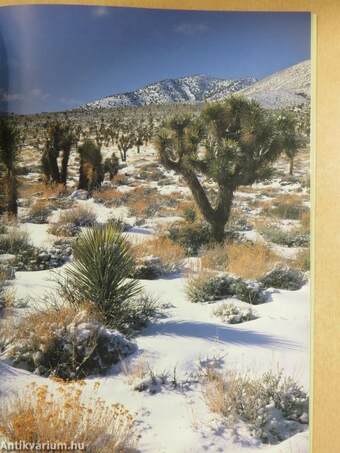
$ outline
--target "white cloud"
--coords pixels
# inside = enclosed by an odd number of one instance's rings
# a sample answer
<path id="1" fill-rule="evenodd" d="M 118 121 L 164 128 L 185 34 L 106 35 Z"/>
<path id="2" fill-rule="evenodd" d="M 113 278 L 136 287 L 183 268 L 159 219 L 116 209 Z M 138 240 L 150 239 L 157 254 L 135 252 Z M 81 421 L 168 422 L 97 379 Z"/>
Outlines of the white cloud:
<path id="1" fill-rule="evenodd" d="M 191 35 L 202 34 L 207 32 L 210 30 L 208 26 L 204 24 L 203 24 L 182 23 L 176 25 L 174 31 L 177 33 L 187 35 Z"/>

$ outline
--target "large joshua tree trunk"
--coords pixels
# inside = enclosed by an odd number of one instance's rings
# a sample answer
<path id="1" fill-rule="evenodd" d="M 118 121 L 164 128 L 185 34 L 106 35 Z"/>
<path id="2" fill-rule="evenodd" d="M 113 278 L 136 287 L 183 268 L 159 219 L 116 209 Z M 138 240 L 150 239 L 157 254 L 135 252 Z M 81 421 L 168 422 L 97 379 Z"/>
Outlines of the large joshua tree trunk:
<path id="1" fill-rule="evenodd" d="M 182 169 L 181 172 L 192 193 L 193 197 L 203 216 L 210 225 L 212 234 L 215 241 L 219 243 L 223 242 L 225 238 L 225 226 L 229 219 L 230 215 L 233 198 L 233 189 L 230 187 L 219 186 L 218 191 L 217 204 L 215 209 L 211 204 L 203 188 L 196 175 L 190 170 L 186 169 Z"/>
<path id="2" fill-rule="evenodd" d="M 6 191 L 7 207 L 7 212 L 11 215 L 15 216 L 16 217 L 18 212 L 17 197 L 17 184 L 16 177 L 15 173 L 13 169 L 9 169 L 7 173 Z"/>
<path id="3" fill-rule="evenodd" d="M 294 157 L 290 157 L 289 160 L 289 175 L 291 176 L 293 175 L 294 163 Z"/>
<path id="4" fill-rule="evenodd" d="M 68 164 L 70 155 L 71 147 L 72 146 L 65 146 L 63 152 L 63 156 L 61 166 L 60 178 L 60 182 L 66 186 L 67 181 L 68 169 Z"/>

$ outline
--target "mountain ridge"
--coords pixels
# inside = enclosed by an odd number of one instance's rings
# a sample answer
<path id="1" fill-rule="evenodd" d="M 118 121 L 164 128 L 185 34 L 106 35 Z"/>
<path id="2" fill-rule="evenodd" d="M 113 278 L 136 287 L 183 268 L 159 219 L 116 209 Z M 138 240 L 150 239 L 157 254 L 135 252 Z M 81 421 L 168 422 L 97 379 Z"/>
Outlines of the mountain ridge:
<path id="1" fill-rule="evenodd" d="M 224 79 L 201 74 L 176 78 L 169 78 L 154 82 L 136 90 L 110 95 L 88 103 L 81 107 L 86 110 L 105 108 L 134 107 L 149 105 L 157 105 L 177 103 L 190 103 L 195 104 L 205 102 L 221 101 L 232 94 L 237 93 L 256 100 L 266 108 L 277 108 L 307 104 L 310 99 L 310 60 L 305 60 L 268 76 L 260 80 L 253 77 L 247 77 L 239 79 Z"/>

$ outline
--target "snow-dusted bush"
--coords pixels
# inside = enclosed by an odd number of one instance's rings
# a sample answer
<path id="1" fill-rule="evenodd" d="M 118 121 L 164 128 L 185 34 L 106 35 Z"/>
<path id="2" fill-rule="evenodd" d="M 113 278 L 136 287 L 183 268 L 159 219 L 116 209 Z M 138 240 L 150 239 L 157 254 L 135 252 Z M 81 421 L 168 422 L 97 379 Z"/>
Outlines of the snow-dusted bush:
<path id="1" fill-rule="evenodd" d="M 213 314 L 218 317 L 222 321 L 231 324 L 235 324 L 245 322 L 251 320 L 256 319 L 254 312 L 249 308 L 241 308 L 233 303 L 223 303 L 217 307 L 213 310 Z"/>
<path id="2" fill-rule="evenodd" d="M 153 280 L 159 278 L 162 274 L 162 267 L 161 263 L 160 258 L 153 256 L 143 256 L 145 257 L 140 257 L 136 259 L 136 263 L 135 267 L 133 271 L 130 275 L 132 278 L 139 279 Z"/>
<path id="3" fill-rule="evenodd" d="M 82 227 L 89 227 L 95 225 L 96 221 L 96 214 L 89 208 L 83 206 L 79 206 L 74 208 L 61 211 L 59 216 L 58 221 L 50 225 L 49 230 L 50 233 L 59 236 L 73 236 L 77 235 Z"/>
<path id="4" fill-rule="evenodd" d="M 209 409 L 225 418 L 229 425 L 241 421 L 245 422 L 253 434 L 263 442 L 275 444 L 297 433 L 305 430 L 305 426 L 308 422 L 308 412 L 309 398 L 302 388 L 290 377 L 285 377 L 282 372 L 276 374 L 268 372 L 259 377 L 253 377 L 235 372 L 229 372 L 223 374 L 215 370 L 211 370 L 203 376 L 203 394 Z"/>
<path id="5" fill-rule="evenodd" d="M 35 444 L 38 440 L 41 445 L 50 445 L 51 448 L 42 448 L 43 453 L 57 450 L 56 444 L 77 446 L 76 452 L 85 451 L 93 453 L 131 453 L 136 451 L 137 440 L 133 418 L 126 408 L 120 404 L 107 404 L 98 395 L 100 385 L 97 381 L 90 387 L 91 399 L 87 398 L 86 390 L 78 383 L 59 383 L 54 391 L 48 389 L 47 385 L 35 385 L 34 383 L 18 393 L 13 393 L 2 401 L 0 417 L 0 432 L 4 439 L 13 444 L 18 441 Z"/>
<path id="6" fill-rule="evenodd" d="M 271 287 L 280 289 L 293 290 L 297 290 L 301 288 L 306 282 L 306 278 L 304 273 L 298 270 L 291 268 L 287 266 L 276 266 L 273 270 L 269 271 L 265 276 L 260 279 L 260 282 L 267 288 Z"/>
<path id="7" fill-rule="evenodd" d="M 12 361 L 13 365 L 19 368 L 23 368 L 40 375 L 47 376 L 55 376 L 65 379 L 77 379 L 93 374 L 101 374 L 124 357 L 136 351 L 136 345 L 127 339 L 117 331 L 108 329 L 99 322 L 92 319 L 90 314 L 85 311 L 78 312 L 71 308 L 65 306 L 31 314 L 20 322 L 12 331 L 13 337 L 5 349 L 4 356 Z"/>
<path id="8" fill-rule="evenodd" d="M 46 200 L 36 200 L 34 204 L 31 207 L 28 212 L 24 217 L 23 221 L 33 223 L 39 224 L 48 223 L 48 217 L 52 211 L 51 206 L 48 205 L 48 201 Z"/>
<path id="9" fill-rule="evenodd" d="M 266 294 L 259 283 L 249 280 L 243 280 L 230 274 L 219 274 L 205 273 L 203 272 L 189 280 L 187 286 L 187 294 L 190 301 L 195 303 L 202 302 L 210 302 L 222 299 L 227 297 L 234 296 L 240 300 L 254 305 L 265 302 L 266 298 Z"/>
<path id="10" fill-rule="evenodd" d="M 310 237 L 308 233 L 305 233 L 299 230 L 299 229 L 287 231 L 282 229 L 277 226 L 273 225 L 268 225 L 261 228 L 260 232 L 267 240 L 279 245 L 290 247 L 307 247 L 310 241 Z"/>

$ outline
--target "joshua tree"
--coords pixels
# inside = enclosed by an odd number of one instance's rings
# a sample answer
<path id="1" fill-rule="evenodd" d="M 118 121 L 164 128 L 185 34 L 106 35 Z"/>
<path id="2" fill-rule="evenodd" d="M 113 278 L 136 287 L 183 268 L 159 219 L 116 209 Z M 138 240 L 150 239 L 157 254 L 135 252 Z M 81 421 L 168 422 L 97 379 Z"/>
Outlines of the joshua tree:
<path id="1" fill-rule="evenodd" d="M 281 134 L 282 147 L 285 153 L 289 160 L 289 175 L 293 175 L 294 163 L 294 159 L 298 153 L 300 148 L 303 143 L 302 135 L 297 133 L 297 122 L 293 113 L 288 111 L 282 111 L 278 117 L 279 130 Z"/>
<path id="2" fill-rule="evenodd" d="M 1 184 L 4 189 L 5 203 L 7 212 L 11 215 L 17 216 L 18 207 L 17 204 L 17 189 L 16 166 L 18 150 L 17 141 L 17 132 L 10 120 L 6 118 L 0 119 L 0 152 Z"/>
<path id="3" fill-rule="evenodd" d="M 104 170 L 102 162 L 102 157 L 100 149 L 94 142 L 90 140 L 86 140 L 83 145 L 79 146 L 78 150 L 80 155 L 80 159 L 79 180 L 78 189 L 83 189 L 91 191 L 100 186 L 104 178 Z"/>
<path id="4" fill-rule="evenodd" d="M 109 173 L 110 182 L 116 175 L 117 175 L 119 167 L 119 159 L 113 152 L 111 158 L 106 158 L 104 162 L 104 173 Z"/>
<path id="5" fill-rule="evenodd" d="M 132 133 L 121 133 L 117 140 L 117 145 L 120 152 L 121 158 L 121 160 L 125 162 L 127 158 L 127 154 L 128 150 L 132 148 L 135 144 L 135 139 Z"/>
<path id="6" fill-rule="evenodd" d="M 195 201 L 202 214 L 211 227 L 212 235 L 217 242 L 222 242 L 225 236 L 224 231 L 225 225 L 229 218 L 232 204 L 234 192 L 239 185 L 250 185 L 259 179 L 263 178 L 270 164 L 277 159 L 282 149 L 280 137 L 274 119 L 261 108 L 258 103 L 239 97 L 231 97 L 225 103 L 208 105 L 197 120 L 187 115 L 173 117 L 168 124 L 168 128 L 161 130 L 158 134 L 155 142 L 161 163 L 167 168 L 173 170 L 182 175 L 191 190 Z M 216 191 L 216 196 L 214 200 L 209 199 L 200 176 L 215 183 Z"/>
<path id="7" fill-rule="evenodd" d="M 70 124 L 67 122 L 63 124 L 59 122 L 57 122 L 47 126 L 47 139 L 44 151 L 43 152 L 41 162 L 43 172 L 45 176 L 46 183 L 61 183 L 66 185 L 67 179 L 68 162 L 72 146 L 77 143 L 79 135 L 79 130 L 73 131 Z M 61 167 L 59 170 L 58 159 L 61 151 L 63 156 L 62 158 Z"/>

